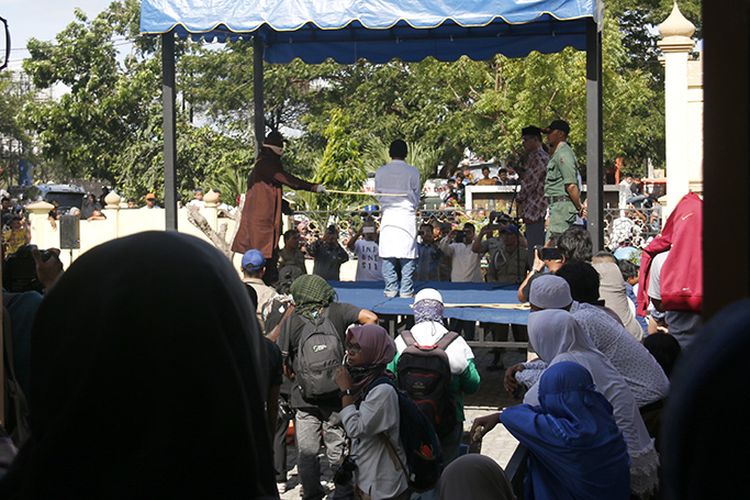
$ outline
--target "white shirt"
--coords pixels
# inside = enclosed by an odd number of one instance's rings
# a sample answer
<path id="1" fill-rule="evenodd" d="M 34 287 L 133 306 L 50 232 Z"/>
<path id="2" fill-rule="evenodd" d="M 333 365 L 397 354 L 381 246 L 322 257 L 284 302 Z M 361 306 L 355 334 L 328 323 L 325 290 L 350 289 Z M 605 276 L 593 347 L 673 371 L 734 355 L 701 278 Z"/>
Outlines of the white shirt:
<path id="1" fill-rule="evenodd" d="M 355 281 L 383 281 L 381 265 L 381 260 L 379 256 L 379 246 L 377 241 L 369 241 L 362 239 L 358 239 L 354 244 L 354 251 L 357 256 L 357 268 Z"/>
<path id="2" fill-rule="evenodd" d="M 446 350 L 452 375 L 460 375 L 465 371 L 468 366 L 468 361 L 475 358 L 472 350 L 463 337 L 459 336 L 448 346 Z M 410 331 L 417 344 L 422 345 L 435 345 L 448 331 L 442 324 L 430 321 L 424 321 L 413 326 Z M 400 334 L 395 341 L 396 348 L 398 353 L 402 353 L 407 346 Z"/>
<path id="3" fill-rule="evenodd" d="M 481 255 L 472 251 L 472 244 L 458 243 L 449 243 L 447 236 L 439 244 L 440 249 L 447 255 L 451 257 L 451 282 L 483 282 L 480 267 Z"/>
<path id="4" fill-rule="evenodd" d="M 199 200 L 194 198 L 195 199 L 190 200 L 187 204 L 188 207 L 196 207 L 200 209 L 205 207 L 205 203 L 203 200 Z"/>
<path id="5" fill-rule="evenodd" d="M 378 201 L 380 205 L 382 214 L 381 221 L 379 254 L 381 258 L 417 259 L 416 231 L 416 210 L 419 204 L 420 179 L 418 170 L 402 160 L 392 160 L 391 162 L 379 168 L 375 175 L 375 190 L 379 193 L 405 193 L 404 197 L 379 197 Z"/>
<path id="6" fill-rule="evenodd" d="M 372 388 L 358 408 L 354 404 L 341 409 L 340 415 L 346 434 L 352 441 L 352 456 L 358 467 L 356 477 L 358 488 L 374 500 L 389 499 L 397 496 L 406 490 L 408 485 L 404 470 L 399 470 L 390 455 L 386 444 L 380 434 L 385 434 L 395 448 L 402 462 L 406 463 L 405 455 L 399 437 L 399 413 L 398 396 L 394 388 L 388 384 L 382 384 Z"/>

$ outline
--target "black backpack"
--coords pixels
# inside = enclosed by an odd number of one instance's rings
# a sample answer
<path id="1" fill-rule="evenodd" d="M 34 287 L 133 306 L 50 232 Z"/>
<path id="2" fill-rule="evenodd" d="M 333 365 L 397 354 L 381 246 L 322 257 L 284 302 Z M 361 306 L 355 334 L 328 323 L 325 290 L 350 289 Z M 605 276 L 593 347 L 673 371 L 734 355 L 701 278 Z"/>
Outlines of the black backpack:
<path id="1" fill-rule="evenodd" d="M 327 310 L 316 320 L 298 316 L 304 323 L 293 364 L 295 379 L 301 390 L 303 397 L 307 400 L 326 399 L 336 394 L 339 390 L 334 380 L 335 371 L 342 363 L 344 356 L 344 347 L 340 335 L 332 322 L 328 317 Z"/>
<path id="2" fill-rule="evenodd" d="M 397 364 L 397 373 L 398 385 L 416 404 L 419 408 L 432 423 L 439 436 L 445 436 L 453 430 L 457 424 L 455 402 L 451 396 L 449 389 L 452 377 L 448 357 L 445 351 L 452 342 L 458 338 L 458 334 L 454 332 L 447 332 L 435 345 L 427 346 L 418 345 L 410 331 L 403 331 L 401 336 L 407 347 L 402 353 Z"/>
<path id="3" fill-rule="evenodd" d="M 399 438 L 406 457 L 406 465 L 402 462 L 396 451 L 395 447 L 386 434 L 381 434 L 389 453 L 397 468 L 405 470 L 409 486 L 414 492 L 421 492 L 433 489 L 436 485 L 443 469 L 443 457 L 439 439 L 429 419 L 417 406 L 413 400 L 403 391 L 394 386 L 392 380 L 386 376 L 372 382 L 366 391 L 382 384 L 388 384 L 394 387 L 398 396 L 399 410 Z"/>

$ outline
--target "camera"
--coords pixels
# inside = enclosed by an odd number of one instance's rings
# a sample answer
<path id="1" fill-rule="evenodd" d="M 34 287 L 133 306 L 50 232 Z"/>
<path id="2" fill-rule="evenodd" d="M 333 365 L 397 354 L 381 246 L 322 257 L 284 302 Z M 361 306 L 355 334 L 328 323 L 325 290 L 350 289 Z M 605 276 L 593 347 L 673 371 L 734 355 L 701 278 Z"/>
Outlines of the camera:
<path id="1" fill-rule="evenodd" d="M 39 281 L 36 271 L 36 265 L 31 251 L 36 248 L 34 245 L 24 245 L 8 257 L 5 263 L 5 267 L 3 277 L 3 286 L 8 292 L 19 293 L 29 291 L 36 291 L 41 292 L 44 288 L 43 284 Z M 46 262 L 53 254 L 48 250 L 40 250 L 41 259 Z"/>
<path id="2" fill-rule="evenodd" d="M 333 480 L 336 485 L 344 485 L 352 483 L 353 477 L 354 472 L 358 469 L 358 467 L 354 460 L 348 454 L 344 459 L 342 463 L 336 470 L 333 477 Z"/>
<path id="3" fill-rule="evenodd" d="M 562 260 L 563 257 L 560 248 L 556 247 L 548 247 L 536 246 L 535 249 L 541 260 Z"/>
<path id="4" fill-rule="evenodd" d="M 461 230 L 457 230 L 454 235 L 454 242 L 459 243 L 463 243 L 465 240 L 465 231 Z"/>
<path id="5" fill-rule="evenodd" d="M 491 211 L 489 219 L 490 219 L 490 223 L 504 225 L 512 223 L 513 219 L 507 214 L 503 212 L 499 211 Z"/>

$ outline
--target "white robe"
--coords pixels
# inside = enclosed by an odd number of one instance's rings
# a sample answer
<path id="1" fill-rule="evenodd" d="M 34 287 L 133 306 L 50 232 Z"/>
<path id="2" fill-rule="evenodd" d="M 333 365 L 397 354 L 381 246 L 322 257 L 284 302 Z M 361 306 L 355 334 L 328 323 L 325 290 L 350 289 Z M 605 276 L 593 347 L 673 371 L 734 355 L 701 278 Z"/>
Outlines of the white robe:
<path id="1" fill-rule="evenodd" d="M 402 160 L 392 160 L 391 162 L 379 168 L 375 175 L 375 190 L 379 193 L 406 193 L 403 197 L 378 197 L 382 213 L 379 243 L 379 257 L 384 258 L 417 259 L 416 232 L 416 210 L 419 204 L 420 178 L 418 170 Z"/>

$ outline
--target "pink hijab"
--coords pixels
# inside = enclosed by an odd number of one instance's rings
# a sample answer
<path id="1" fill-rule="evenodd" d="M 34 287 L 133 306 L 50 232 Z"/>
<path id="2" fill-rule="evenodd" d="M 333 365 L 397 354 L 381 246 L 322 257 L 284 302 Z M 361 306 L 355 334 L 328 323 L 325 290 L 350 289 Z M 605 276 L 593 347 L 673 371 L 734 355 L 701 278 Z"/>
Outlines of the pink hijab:
<path id="1" fill-rule="evenodd" d="M 353 387 L 357 400 L 362 399 L 369 386 L 376 380 L 386 376 L 386 366 L 393 358 L 396 352 L 395 343 L 386 330 L 378 325 L 364 325 L 350 328 L 346 337 L 347 343 L 360 345 L 360 356 L 363 364 L 356 366 L 349 366 L 348 369 L 354 381 Z"/>
<path id="2" fill-rule="evenodd" d="M 378 325 L 367 324 L 369 325 L 356 326 L 349 329 L 346 339 L 348 343 L 357 344 L 361 347 L 361 355 L 363 362 L 363 366 L 368 366 L 386 365 L 392 360 L 396 352 L 395 343 L 384 328 Z"/>

